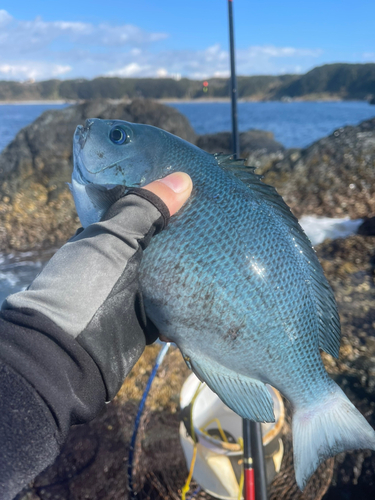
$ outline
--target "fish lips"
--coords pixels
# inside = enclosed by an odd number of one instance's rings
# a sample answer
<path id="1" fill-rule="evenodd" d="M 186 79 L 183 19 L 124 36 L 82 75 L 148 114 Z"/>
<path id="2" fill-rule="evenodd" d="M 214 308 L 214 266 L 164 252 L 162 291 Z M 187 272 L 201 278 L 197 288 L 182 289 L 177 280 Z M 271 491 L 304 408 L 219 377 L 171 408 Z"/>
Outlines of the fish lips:
<path id="1" fill-rule="evenodd" d="M 76 128 L 74 135 L 74 143 L 77 143 L 80 147 L 82 150 L 84 146 L 89 135 L 89 127 L 83 127 L 82 125 L 78 125 Z"/>
<path id="2" fill-rule="evenodd" d="M 81 147 L 77 140 L 76 141 L 76 136 L 74 136 L 73 149 L 73 163 L 74 165 L 73 176 L 78 183 L 85 185 L 90 183 L 92 182 L 88 179 L 86 177 L 83 173 L 86 170 L 82 161 L 80 157 Z"/>
<path id="3" fill-rule="evenodd" d="M 94 174 L 87 169 L 82 159 L 81 154 L 88 137 L 89 133 L 89 129 L 79 125 L 76 128 L 73 138 L 73 150 L 74 176 L 77 182 L 84 185 L 90 184 L 94 184 L 96 179 Z"/>

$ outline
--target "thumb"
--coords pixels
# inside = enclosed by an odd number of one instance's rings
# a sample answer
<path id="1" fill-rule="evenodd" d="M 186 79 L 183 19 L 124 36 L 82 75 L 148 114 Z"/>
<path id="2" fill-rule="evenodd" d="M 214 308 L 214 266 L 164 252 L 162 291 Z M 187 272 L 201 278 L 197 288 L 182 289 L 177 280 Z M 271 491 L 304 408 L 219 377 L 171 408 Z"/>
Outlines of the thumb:
<path id="1" fill-rule="evenodd" d="M 142 188 L 152 192 L 160 198 L 167 206 L 171 215 L 175 214 L 185 203 L 191 195 L 192 187 L 193 187 L 191 178 L 186 173 L 180 172 L 175 172 L 162 179 L 152 182 Z"/>

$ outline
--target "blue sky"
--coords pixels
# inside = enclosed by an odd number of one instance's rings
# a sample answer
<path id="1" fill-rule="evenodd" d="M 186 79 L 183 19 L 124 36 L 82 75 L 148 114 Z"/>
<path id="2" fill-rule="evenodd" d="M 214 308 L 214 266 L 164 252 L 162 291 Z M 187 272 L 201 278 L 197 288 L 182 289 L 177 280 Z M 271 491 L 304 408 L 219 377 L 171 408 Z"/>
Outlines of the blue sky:
<path id="1" fill-rule="evenodd" d="M 5 1 L 0 3 L 0 79 L 13 80 L 60 78 L 92 78 L 99 75 L 132 77 L 183 76 L 200 79 L 212 76 L 228 76 L 229 68 L 227 15 L 227 0 L 136 0 L 132 2 L 124 0 L 88 0 L 49 2 L 38 0 Z M 318 65 L 335 62 L 375 62 L 375 0 L 315 0 L 311 2 L 270 0 L 259 2 L 247 0 L 233 0 L 236 36 L 237 73 L 243 75 L 266 74 L 303 73 Z"/>

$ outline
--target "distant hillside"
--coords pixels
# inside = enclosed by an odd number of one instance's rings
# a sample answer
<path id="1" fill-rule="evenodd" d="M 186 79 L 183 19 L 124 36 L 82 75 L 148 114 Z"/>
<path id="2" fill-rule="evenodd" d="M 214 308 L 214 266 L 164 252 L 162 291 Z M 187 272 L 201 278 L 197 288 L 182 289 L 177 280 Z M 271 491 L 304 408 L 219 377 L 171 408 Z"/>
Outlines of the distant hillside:
<path id="1" fill-rule="evenodd" d="M 375 96 L 375 63 L 363 64 L 344 64 L 338 63 L 317 67 L 296 79 L 278 88 L 272 98 L 277 99 L 287 96 L 294 98 L 317 94 L 326 94 L 338 97 L 344 99 L 370 99 Z"/>
<path id="2" fill-rule="evenodd" d="M 98 98 L 122 99 L 140 97 L 158 99 L 185 99 L 212 98 L 225 98 L 229 96 L 229 79 L 217 78 L 208 79 L 208 87 L 203 87 L 203 81 L 192 80 L 185 78 L 178 80 L 167 78 L 132 78 L 100 77 L 92 80 L 79 79 L 73 80 L 51 80 L 33 83 L 25 82 L 0 81 L 0 101 L 57 100 L 84 100 Z M 256 100 L 276 100 L 286 98 L 308 99 L 313 98 L 368 99 L 375 97 L 375 64 L 332 64 L 315 68 L 304 75 L 258 76 L 238 76 L 238 96 L 245 99 Z"/>
<path id="3" fill-rule="evenodd" d="M 184 78 L 178 81 L 170 78 L 132 78 L 100 77 L 92 80 L 52 80 L 32 83 L 24 82 L 0 81 L 0 101 L 25 100 L 82 100 L 98 98 L 129 99 L 140 97 L 159 99 L 165 98 L 178 99 L 195 99 L 204 97 L 213 98 L 225 98 L 229 96 L 229 79 L 217 78 L 208 79 L 208 92 L 204 91 L 203 82 Z M 261 99 L 282 85 L 288 84 L 296 77 L 291 75 L 284 75 L 280 76 L 266 76 L 238 77 L 238 97 Z"/>

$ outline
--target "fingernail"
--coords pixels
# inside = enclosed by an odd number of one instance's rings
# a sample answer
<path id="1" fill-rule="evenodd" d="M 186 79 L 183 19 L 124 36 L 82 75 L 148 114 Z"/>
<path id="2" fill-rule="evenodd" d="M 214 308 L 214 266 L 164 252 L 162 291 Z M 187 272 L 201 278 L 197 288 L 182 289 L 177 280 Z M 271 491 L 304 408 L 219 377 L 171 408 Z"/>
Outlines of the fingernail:
<path id="1" fill-rule="evenodd" d="M 178 172 L 171 174 L 164 178 L 157 181 L 166 185 L 172 189 L 176 193 L 181 193 L 189 189 L 191 185 L 191 181 L 190 177 L 186 174 L 182 172 Z"/>

